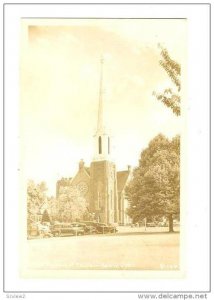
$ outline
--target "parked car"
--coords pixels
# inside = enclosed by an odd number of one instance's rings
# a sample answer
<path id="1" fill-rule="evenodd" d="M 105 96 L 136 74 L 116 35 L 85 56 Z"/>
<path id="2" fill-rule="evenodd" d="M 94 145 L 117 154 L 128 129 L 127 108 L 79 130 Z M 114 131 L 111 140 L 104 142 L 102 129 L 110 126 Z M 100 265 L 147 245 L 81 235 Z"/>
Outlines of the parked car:
<path id="1" fill-rule="evenodd" d="M 97 234 L 98 232 L 97 227 L 92 225 L 87 225 L 87 234 Z"/>
<path id="2" fill-rule="evenodd" d="M 99 233 L 97 229 L 98 224 L 99 224 L 98 222 L 90 221 L 82 221 L 81 223 L 85 224 L 86 225 L 85 230 L 86 234 L 95 234 Z"/>
<path id="3" fill-rule="evenodd" d="M 62 223 L 60 224 L 53 225 L 51 230 L 53 235 L 56 236 L 76 235 L 84 234 L 84 230 L 83 227 L 80 227 L 73 224 L 67 223 Z"/>
<path id="4" fill-rule="evenodd" d="M 100 233 L 104 234 L 105 233 L 113 233 L 117 232 L 117 230 L 115 226 L 110 224 L 111 225 L 108 225 L 104 223 L 97 223 L 96 228 L 97 228 L 97 232 Z"/>
<path id="5" fill-rule="evenodd" d="M 114 224 L 110 224 L 108 225 L 109 227 L 109 232 L 112 233 L 116 233 L 118 231 L 115 225 Z"/>
<path id="6" fill-rule="evenodd" d="M 82 223 L 74 222 L 75 223 L 71 223 L 71 227 L 74 232 L 74 235 L 84 235 L 86 232 L 86 225 Z"/>
<path id="7" fill-rule="evenodd" d="M 156 227 L 157 226 L 155 222 L 149 222 L 145 225 L 148 227 Z"/>

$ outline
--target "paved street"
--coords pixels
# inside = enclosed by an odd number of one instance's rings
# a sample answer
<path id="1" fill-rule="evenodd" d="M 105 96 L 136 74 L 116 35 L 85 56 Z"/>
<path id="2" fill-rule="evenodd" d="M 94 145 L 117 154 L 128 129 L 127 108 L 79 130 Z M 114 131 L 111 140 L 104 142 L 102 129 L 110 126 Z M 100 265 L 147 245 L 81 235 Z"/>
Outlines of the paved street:
<path id="1" fill-rule="evenodd" d="M 122 228 L 117 234 L 101 235 L 95 235 L 59 237 L 48 238 L 40 239 L 28 240 L 28 254 L 29 267 L 35 269 L 56 269 L 60 270 L 73 269 L 130 269 L 153 270 L 169 270 L 173 269 L 177 270 L 179 267 L 179 232 L 167 233 L 165 228 L 161 232 L 157 232 L 152 228 L 148 228 L 145 233 L 144 228 L 135 228 L 126 230 L 126 228 Z"/>

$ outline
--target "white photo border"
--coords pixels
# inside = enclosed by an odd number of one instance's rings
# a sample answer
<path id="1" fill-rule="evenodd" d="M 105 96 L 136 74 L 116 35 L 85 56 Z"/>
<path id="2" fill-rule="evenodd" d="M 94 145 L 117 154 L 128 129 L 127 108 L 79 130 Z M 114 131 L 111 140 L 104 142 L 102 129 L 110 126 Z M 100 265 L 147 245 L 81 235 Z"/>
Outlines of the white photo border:
<path id="1" fill-rule="evenodd" d="M 211 274 L 210 265 L 211 257 L 210 244 L 211 240 L 210 189 L 210 96 L 211 92 L 210 75 L 210 5 L 201 3 L 195 4 L 74 4 L 59 4 L 55 3 L 41 4 L 4 4 L 4 167 L 4 257 L 4 292 L 25 293 L 62 292 L 66 293 L 75 292 L 133 292 L 137 293 L 144 292 L 211 292 Z M 188 123 L 188 203 L 186 208 L 186 225 L 188 229 L 186 233 L 187 253 L 185 253 L 186 259 L 186 277 L 179 279 L 153 279 L 149 276 L 147 280 L 138 278 L 137 280 L 117 279 L 100 279 L 98 284 L 97 279 L 71 279 L 59 280 L 54 285 L 55 279 L 19 279 L 19 212 L 20 208 L 18 202 L 19 186 L 17 170 L 19 164 L 18 141 L 19 81 L 19 63 L 20 47 L 19 34 L 21 18 L 38 18 L 54 17 L 63 18 L 81 17 L 86 18 L 96 14 L 102 19 L 108 15 L 112 18 L 118 18 L 120 14 L 125 18 L 187 18 L 189 22 L 188 83 Z M 13 233 L 14 239 L 10 238 Z"/>

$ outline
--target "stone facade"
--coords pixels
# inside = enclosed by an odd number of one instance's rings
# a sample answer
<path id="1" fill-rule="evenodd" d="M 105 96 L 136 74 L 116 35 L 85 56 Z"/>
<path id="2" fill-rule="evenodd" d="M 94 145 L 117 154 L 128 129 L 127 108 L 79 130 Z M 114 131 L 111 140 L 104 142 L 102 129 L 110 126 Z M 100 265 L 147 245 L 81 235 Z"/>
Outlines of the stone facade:
<path id="1" fill-rule="evenodd" d="M 114 163 L 105 160 L 103 161 L 92 161 L 90 169 L 91 179 L 90 183 L 91 191 L 91 196 L 89 210 L 93 212 L 96 216 L 99 221 L 105 223 L 113 223 L 118 222 L 118 206 L 117 189 L 116 172 L 116 168 Z"/>

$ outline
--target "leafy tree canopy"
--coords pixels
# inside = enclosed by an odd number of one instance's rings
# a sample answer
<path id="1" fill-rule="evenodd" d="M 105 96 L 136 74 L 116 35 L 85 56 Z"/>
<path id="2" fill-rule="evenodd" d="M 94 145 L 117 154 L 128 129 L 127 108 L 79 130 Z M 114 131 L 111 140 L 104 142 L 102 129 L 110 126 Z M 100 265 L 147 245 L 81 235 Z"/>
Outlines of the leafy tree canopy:
<path id="1" fill-rule="evenodd" d="M 59 217 L 61 221 L 70 222 L 75 221 L 78 219 L 82 219 L 87 210 L 87 203 L 85 198 L 81 195 L 80 191 L 75 187 L 72 186 L 61 189 L 59 197 L 59 204 L 60 202 L 59 209 Z"/>
<path id="2" fill-rule="evenodd" d="M 38 213 L 40 207 L 45 200 L 46 198 L 46 193 L 47 189 L 46 184 L 45 182 L 40 182 L 42 183 L 36 184 L 33 180 L 29 180 L 28 182 L 27 189 L 27 201 L 28 217 L 31 218 L 31 216 L 32 216 Z"/>
<path id="3" fill-rule="evenodd" d="M 161 93 L 160 93 L 153 92 L 154 97 L 155 95 L 157 99 L 158 100 L 162 102 L 173 111 L 174 114 L 178 116 L 180 115 L 180 99 L 181 81 L 180 83 L 181 68 L 180 64 L 171 58 L 169 54 L 167 49 L 162 47 L 160 44 L 159 47 L 161 50 L 161 58 L 159 62 L 161 67 L 164 69 L 173 83 L 175 87 L 175 90 L 171 88 L 167 88 Z"/>
<path id="4" fill-rule="evenodd" d="M 149 145 L 141 154 L 138 167 L 134 170 L 133 177 L 128 186 L 126 192 L 130 205 L 128 212 L 129 216 L 133 218 L 134 222 L 141 221 L 144 217 L 161 215 L 164 216 L 171 216 L 174 214 L 179 214 L 180 182 L 180 139 L 178 135 L 170 141 L 164 135 L 160 134 L 153 139 L 149 144 Z"/>
<path id="5" fill-rule="evenodd" d="M 49 222 L 50 224 L 51 220 L 47 210 L 46 209 L 43 213 L 42 218 L 42 222 Z"/>

